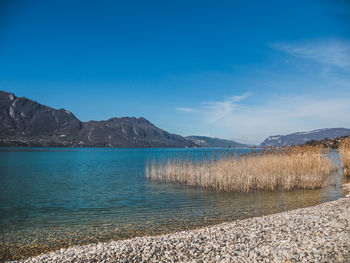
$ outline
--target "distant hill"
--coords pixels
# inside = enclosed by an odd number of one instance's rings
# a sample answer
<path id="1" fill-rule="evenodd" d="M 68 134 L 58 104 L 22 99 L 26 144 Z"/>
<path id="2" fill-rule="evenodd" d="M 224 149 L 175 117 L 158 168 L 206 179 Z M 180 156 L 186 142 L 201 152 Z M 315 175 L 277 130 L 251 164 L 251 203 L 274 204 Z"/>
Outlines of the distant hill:
<path id="1" fill-rule="evenodd" d="M 326 138 L 320 141 L 312 140 L 307 142 L 305 145 L 314 146 L 321 146 L 325 148 L 336 149 L 338 149 L 340 145 L 341 142 L 346 138 L 350 137 L 350 135 L 345 136 L 332 138 Z"/>
<path id="2" fill-rule="evenodd" d="M 249 147 L 249 145 L 239 143 L 231 140 L 227 140 L 223 139 L 209 137 L 203 136 L 187 136 L 186 139 L 189 140 L 198 145 L 201 147 L 209 147 L 228 148 L 228 147 L 235 148 L 242 148 Z"/>
<path id="3" fill-rule="evenodd" d="M 128 117 L 118 118 L 114 118 L 104 121 L 95 121 L 83 122 L 74 116 L 74 114 L 64 109 L 54 109 L 23 97 L 17 97 L 11 93 L 0 91 L 0 145 L 5 146 L 39 146 L 106 147 L 193 147 L 198 145 L 178 135 L 169 133 L 157 127 L 147 120 L 143 118 Z"/>
<path id="4" fill-rule="evenodd" d="M 350 135 L 350 129 L 342 128 L 328 128 L 324 129 L 320 129 L 307 132 L 298 132 L 286 135 L 279 135 L 271 136 L 264 140 L 260 145 L 261 147 L 270 146 L 278 146 L 276 147 L 291 145 L 289 146 L 304 144 L 310 141 L 320 141 L 326 138 L 333 138 L 345 136 Z"/>

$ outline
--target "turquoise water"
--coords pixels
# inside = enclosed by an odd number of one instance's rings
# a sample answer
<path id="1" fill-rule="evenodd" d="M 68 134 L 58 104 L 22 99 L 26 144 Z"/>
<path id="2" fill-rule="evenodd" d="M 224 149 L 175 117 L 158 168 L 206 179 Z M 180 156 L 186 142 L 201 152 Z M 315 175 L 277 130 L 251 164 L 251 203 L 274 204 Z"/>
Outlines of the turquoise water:
<path id="1" fill-rule="evenodd" d="M 218 149 L 194 149 L 118 149 L 96 148 L 0 148 L 0 259 L 18 258 L 69 245 L 130 237 L 140 235 L 154 234 L 196 227 L 225 221 L 271 213 L 307 206 L 336 199 L 343 195 L 340 185 L 342 181 L 339 170 L 332 178 L 332 182 L 324 189 L 316 190 L 284 192 L 220 193 L 183 186 L 154 183 L 147 181 L 144 174 L 146 162 L 156 159 L 179 158 L 211 158 L 221 154 L 227 154 L 228 150 Z M 339 156 L 334 152 L 330 154 L 334 161 L 339 163 Z M 234 154 L 250 151 L 231 149 L 230 153 Z"/>

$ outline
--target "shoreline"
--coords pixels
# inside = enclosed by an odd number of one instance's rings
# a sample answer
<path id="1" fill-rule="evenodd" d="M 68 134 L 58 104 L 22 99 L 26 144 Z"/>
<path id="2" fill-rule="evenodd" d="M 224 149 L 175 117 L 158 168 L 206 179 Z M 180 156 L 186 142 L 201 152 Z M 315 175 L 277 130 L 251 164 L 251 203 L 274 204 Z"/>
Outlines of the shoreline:
<path id="1" fill-rule="evenodd" d="M 332 262 L 350 262 L 350 198 L 346 197 L 307 208 L 300 208 L 280 213 L 228 222 L 192 230 L 154 236 L 137 237 L 130 239 L 70 247 L 13 262 L 141 262 L 182 262 L 186 261 L 205 262 L 211 262 L 215 261 L 226 262 L 298 262 L 304 260 L 309 261 Z"/>
<path id="2" fill-rule="evenodd" d="M 113 241 L 126 240 L 137 237 L 156 236 L 168 234 L 173 234 L 177 232 L 196 230 L 201 228 L 210 227 L 226 222 L 232 222 L 238 219 L 241 220 L 248 217 L 265 215 L 287 211 L 298 208 L 308 207 L 317 205 L 321 202 L 329 201 L 343 196 L 343 192 L 339 186 L 343 180 L 339 170 L 335 175 L 335 180 L 331 180 L 325 189 L 296 192 L 292 191 L 263 191 L 264 195 L 260 195 L 260 190 L 250 197 L 245 194 L 243 199 L 240 197 L 232 199 L 232 196 L 225 198 L 221 203 L 221 198 L 213 204 L 216 207 L 223 207 L 218 212 L 224 211 L 220 216 L 210 221 L 205 217 L 201 220 L 196 221 L 197 215 L 190 211 L 190 215 L 194 217 L 190 221 L 181 223 L 173 227 L 169 230 L 168 223 L 164 224 L 157 224 L 157 220 L 146 220 L 144 224 L 137 225 L 133 226 L 129 223 L 125 229 L 121 227 L 115 228 L 116 224 L 108 224 L 108 226 L 99 228 L 92 225 L 76 221 L 77 228 L 72 223 L 72 227 L 58 227 L 56 228 L 44 227 L 42 231 L 36 224 L 31 224 L 32 227 L 21 228 L 13 227 L 13 231 L 7 231 L 4 236 L 3 246 L 0 250 L 1 257 L 0 262 L 9 261 L 21 260 L 62 249 L 67 249 L 74 246 L 83 246 L 100 242 L 108 242 Z M 244 215 L 234 218 L 234 215 L 240 215 L 239 211 L 245 207 L 249 207 L 247 205 L 251 205 L 248 210 L 242 210 Z M 228 199 L 229 204 L 234 204 L 234 210 L 225 210 L 225 207 L 231 209 L 231 205 L 227 206 L 225 199 Z M 339 163 L 338 153 L 331 158 L 337 163 Z M 170 219 L 175 216 L 171 213 L 168 213 Z M 177 215 L 187 214 L 182 211 Z M 241 204 L 241 199 L 246 202 Z M 227 216 L 223 220 L 222 215 Z M 236 199 L 239 201 L 236 206 Z"/>

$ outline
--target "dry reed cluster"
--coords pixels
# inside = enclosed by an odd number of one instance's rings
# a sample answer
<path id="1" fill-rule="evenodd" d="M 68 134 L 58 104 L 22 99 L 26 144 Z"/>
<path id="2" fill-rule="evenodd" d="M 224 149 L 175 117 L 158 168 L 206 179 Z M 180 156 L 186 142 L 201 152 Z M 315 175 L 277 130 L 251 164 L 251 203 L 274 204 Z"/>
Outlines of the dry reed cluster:
<path id="1" fill-rule="evenodd" d="M 146 177 L 154 181 L 176 183 L 196 187 L 200 187 L 220 191 L 232 191 L 247 192 L 255 190 L 290 190 L 295 188 L 308 189 L 322 188 L 325 184 L 329 175 L 334 169 L 333 163 L 322 154 L 321 148 L 308 146 L 299 146 L 279 150 L 266 151 L 237 157 L 230 155 L 222 156 L 215 160 L 203 160 L 199 161 L 185 160 L 169 160 L 165 162 L 158 162 L 152 161 L 146 167 Z"/>
<path id="2" fill-rule="evenodd" d="M 348 137 L 341 141 L 339 148 L 342 158 L 344 173 L 345 174 L 349 176 L 350 176 L 350 137 Z"/>

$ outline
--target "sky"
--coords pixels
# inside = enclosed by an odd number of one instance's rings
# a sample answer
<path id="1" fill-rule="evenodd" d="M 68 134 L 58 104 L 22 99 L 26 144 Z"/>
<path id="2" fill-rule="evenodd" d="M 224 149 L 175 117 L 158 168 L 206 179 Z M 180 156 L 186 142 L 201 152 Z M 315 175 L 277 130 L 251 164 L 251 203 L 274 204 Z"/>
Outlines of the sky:
<path id="1" fill-rule="evenodd" d="M 112 117 L 133 116 L 146 118 L 162 129 L 182 135 L 202 135 L 236 140 L 247 143 L 260 143 L 268 136 L 322 128 L 341 127 L 350 128 L 350 1 L 333 0 L 253 1 L 103 1 L 50 1 L 42 0 L 32 1 L 0 0 L 0 89 L 26 97 L 55 108 L 65 108 L 72 112 L 82 121 L 108 119 Z"/>

